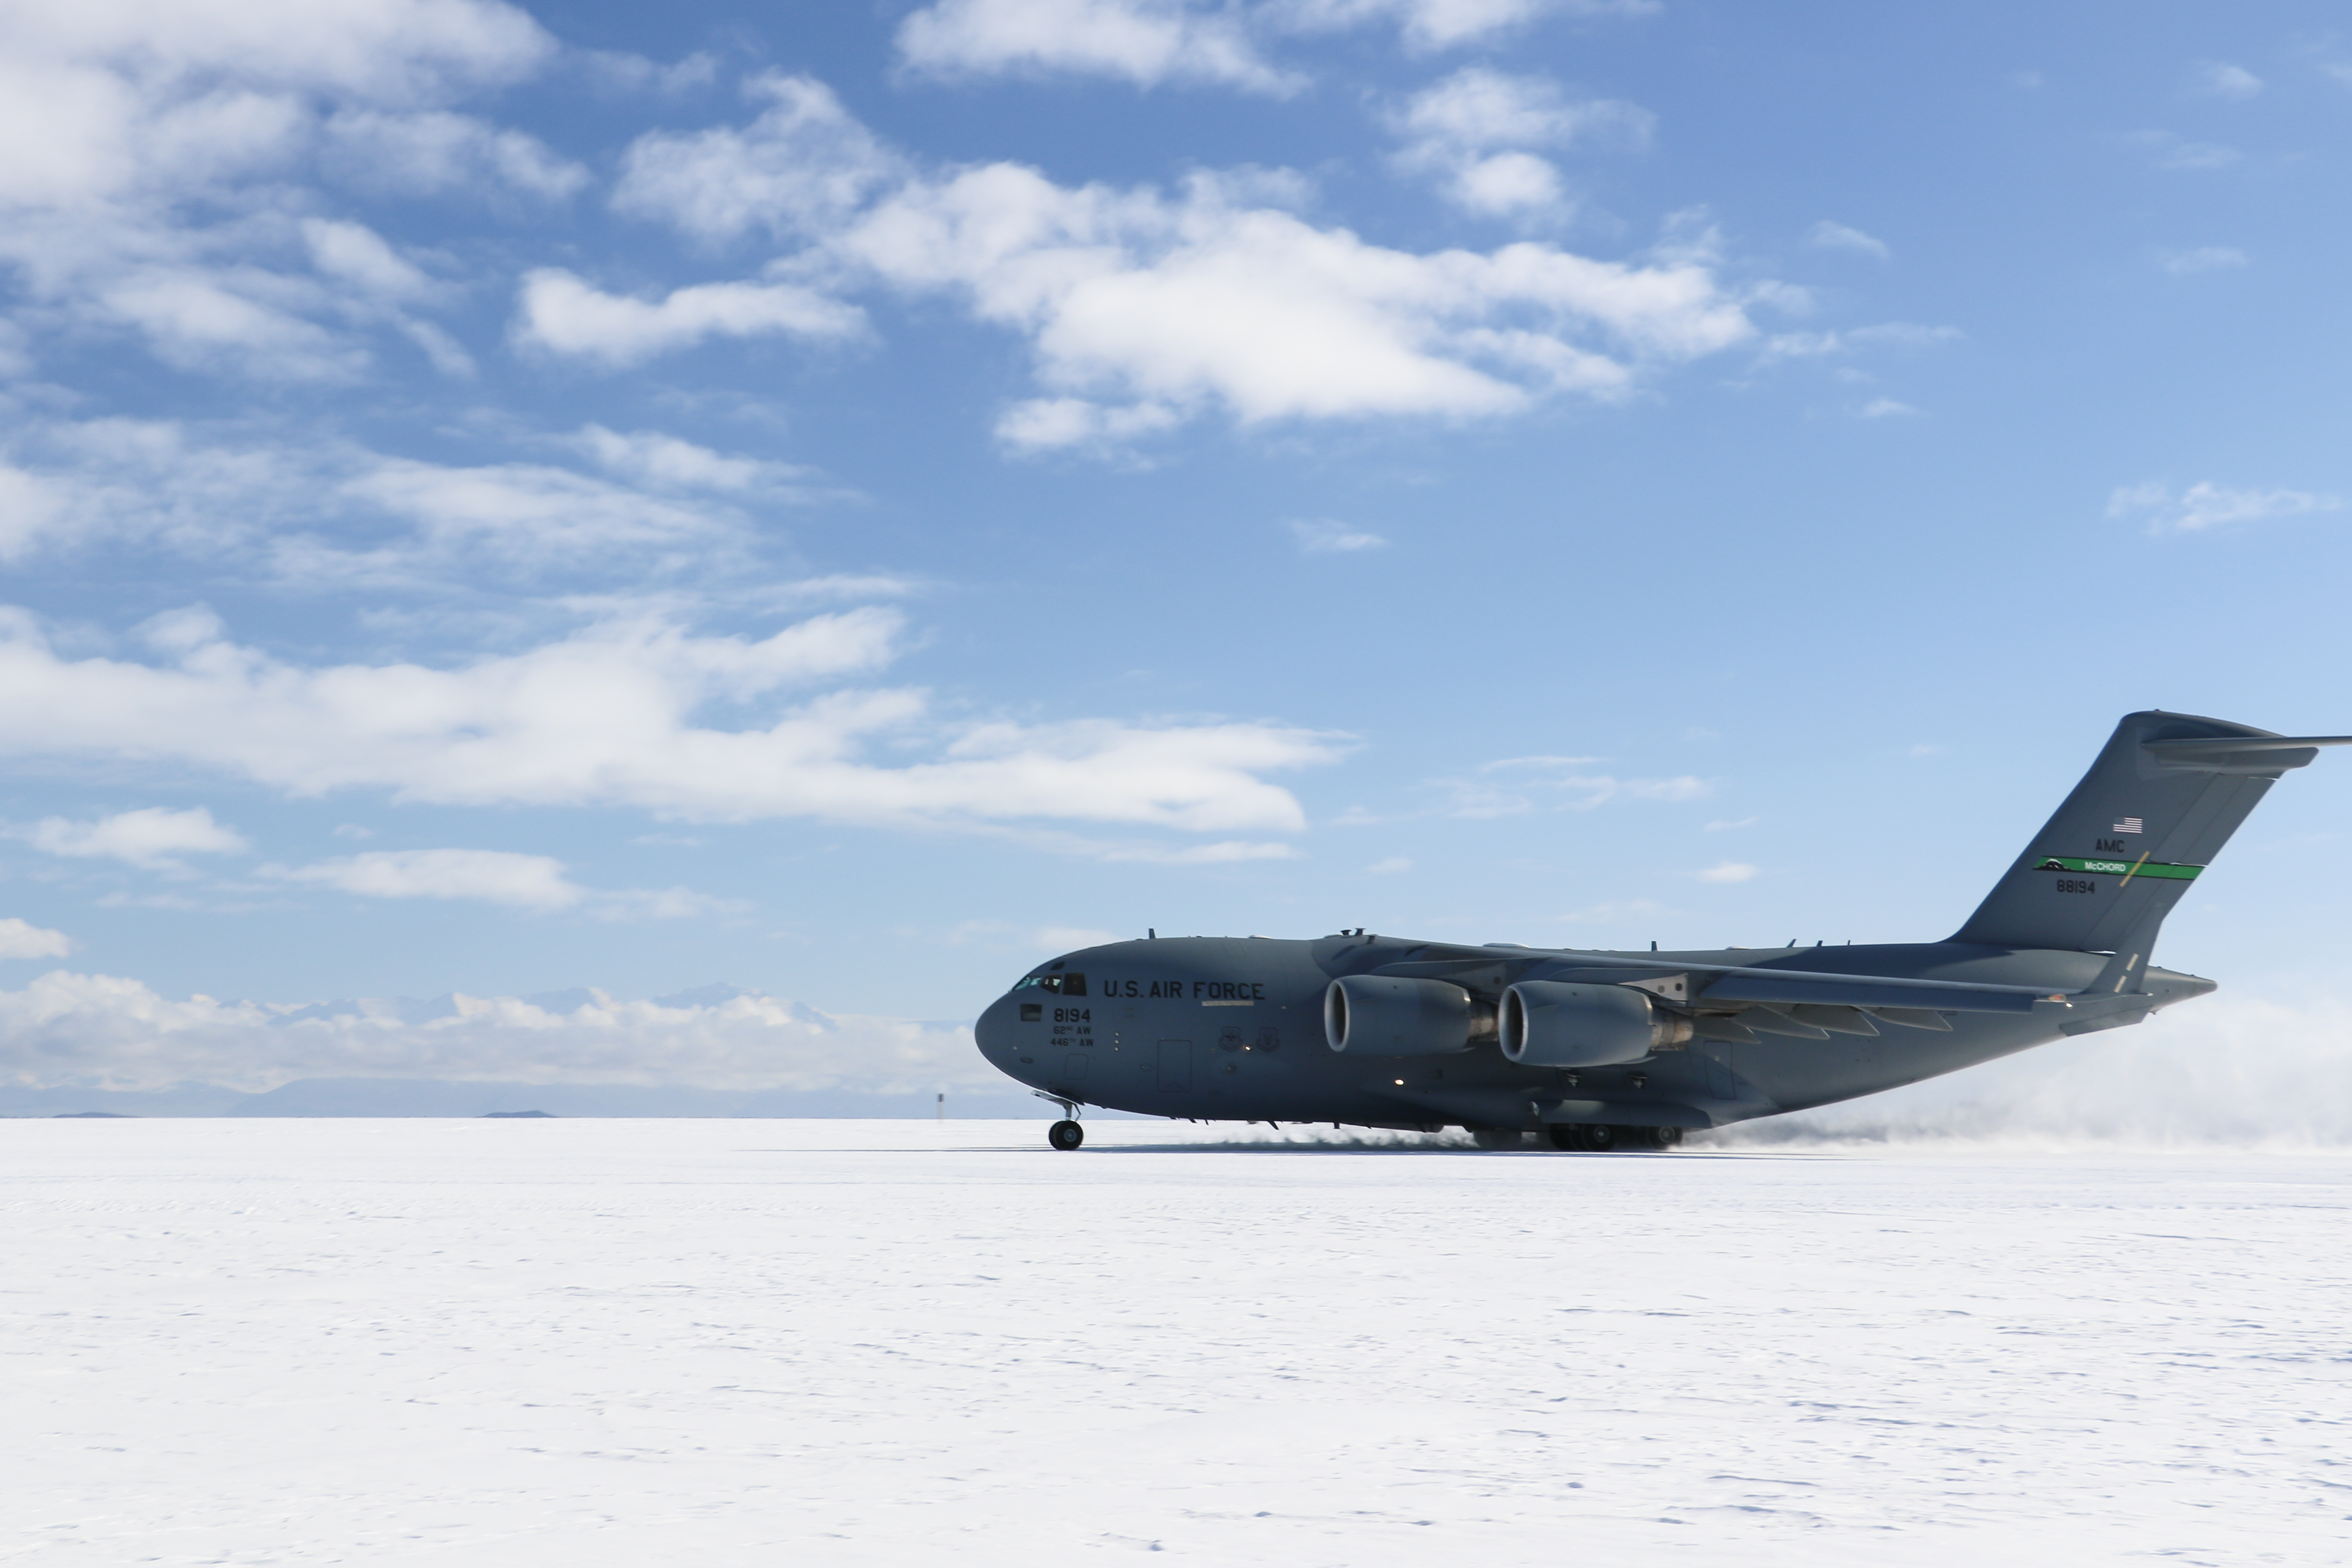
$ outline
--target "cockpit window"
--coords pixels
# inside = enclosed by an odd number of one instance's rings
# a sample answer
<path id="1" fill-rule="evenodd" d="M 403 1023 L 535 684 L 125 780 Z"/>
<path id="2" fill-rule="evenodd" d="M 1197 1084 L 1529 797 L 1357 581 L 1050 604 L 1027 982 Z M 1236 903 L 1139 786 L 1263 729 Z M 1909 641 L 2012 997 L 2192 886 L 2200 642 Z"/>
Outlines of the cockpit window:
<path id="1" fill-rule="evenodd" d="M 1088 995 L 1086 977 L 1082 973 L 1030 975 L 1016 982 L 1013 990 L 1042 988 L 1063 996 L 1082 997 Z"/>

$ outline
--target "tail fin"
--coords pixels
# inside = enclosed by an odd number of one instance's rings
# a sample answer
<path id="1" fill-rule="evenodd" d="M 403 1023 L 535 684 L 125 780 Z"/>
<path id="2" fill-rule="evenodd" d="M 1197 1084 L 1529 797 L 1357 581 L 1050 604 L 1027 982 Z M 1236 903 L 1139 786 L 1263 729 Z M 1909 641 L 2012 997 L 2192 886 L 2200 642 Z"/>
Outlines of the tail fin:
<path id="1" fill-rule="evenodd" d="M 2352 737 L 2292 737 L 2219 720 L 2148 710 L 2126 716 L 2089 771 L 1951 941 L 2004 946 L 2116 952 L 2125 970 L 2150 952 L 2161 921 L 2283 772 L 2312 762 L 2320 746 L 2352 743 Z"/>

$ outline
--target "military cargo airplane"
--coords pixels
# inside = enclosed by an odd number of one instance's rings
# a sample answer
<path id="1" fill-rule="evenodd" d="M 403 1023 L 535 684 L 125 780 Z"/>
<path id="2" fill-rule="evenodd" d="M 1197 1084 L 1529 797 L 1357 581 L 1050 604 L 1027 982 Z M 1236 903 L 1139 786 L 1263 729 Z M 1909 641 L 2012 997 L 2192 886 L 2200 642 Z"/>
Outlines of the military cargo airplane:
<path id="1" fill-rule="evenodd" d="M 1685 1133 L 1879 1092 L 2068 1037 L 2136 1024 L 2161 1008 L 2213 991 L 2215 982 L 2148 963 L 2161 922 L 2278 777 L 2352 737 L 2295 737 L 2158 710 L 2126 715 L 2083 779 L 1956 934 L 1937 943 L 1668 952 L 1622 952 L 1412 941 L 1350 929 L 1315 940 L 1153 937 L 1074 951 L 1032 970 L 977 1021 L 978 1048 L 993 1065 L 1064 1109 L 1047 1137 L 1057 1150 L 1080 1147 L 1082 1105 L 1200 1121 L 1319 1123 L 1432 1132 L 1460 1125 L 1480 1148 L 1671 1149 Z"/>

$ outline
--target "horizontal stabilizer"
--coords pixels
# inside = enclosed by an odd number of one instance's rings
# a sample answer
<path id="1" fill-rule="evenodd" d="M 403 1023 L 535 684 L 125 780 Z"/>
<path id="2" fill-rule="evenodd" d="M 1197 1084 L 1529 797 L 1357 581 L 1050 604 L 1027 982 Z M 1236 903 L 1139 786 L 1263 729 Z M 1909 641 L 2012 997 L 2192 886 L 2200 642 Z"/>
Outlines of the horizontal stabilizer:
<path id="1" fill-rule="evenodd" d="M 2221 774 L 2274 775 L 2284 770 L 2306 766 L 2315 759 L 2320 747 L 2352 744 L 2352 737 L 2275 737 L 2263 736 L 2150 740 L 2143 743 L 2144 749 L 2164 768 Z"/>

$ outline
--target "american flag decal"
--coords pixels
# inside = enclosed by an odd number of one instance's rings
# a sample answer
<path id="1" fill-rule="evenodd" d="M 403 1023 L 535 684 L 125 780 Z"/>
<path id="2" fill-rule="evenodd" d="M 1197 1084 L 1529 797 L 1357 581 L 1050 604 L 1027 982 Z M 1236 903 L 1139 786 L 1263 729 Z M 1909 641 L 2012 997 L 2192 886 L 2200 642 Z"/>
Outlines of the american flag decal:
<path id="1" fill-rule="evenodd" d="M 2116 822 L 2112 831 L 2118 833 L 2139 834 L 2144 833 L 2144 825 L 2143 819 L 2137 817 L 2126 817 Z"/>

